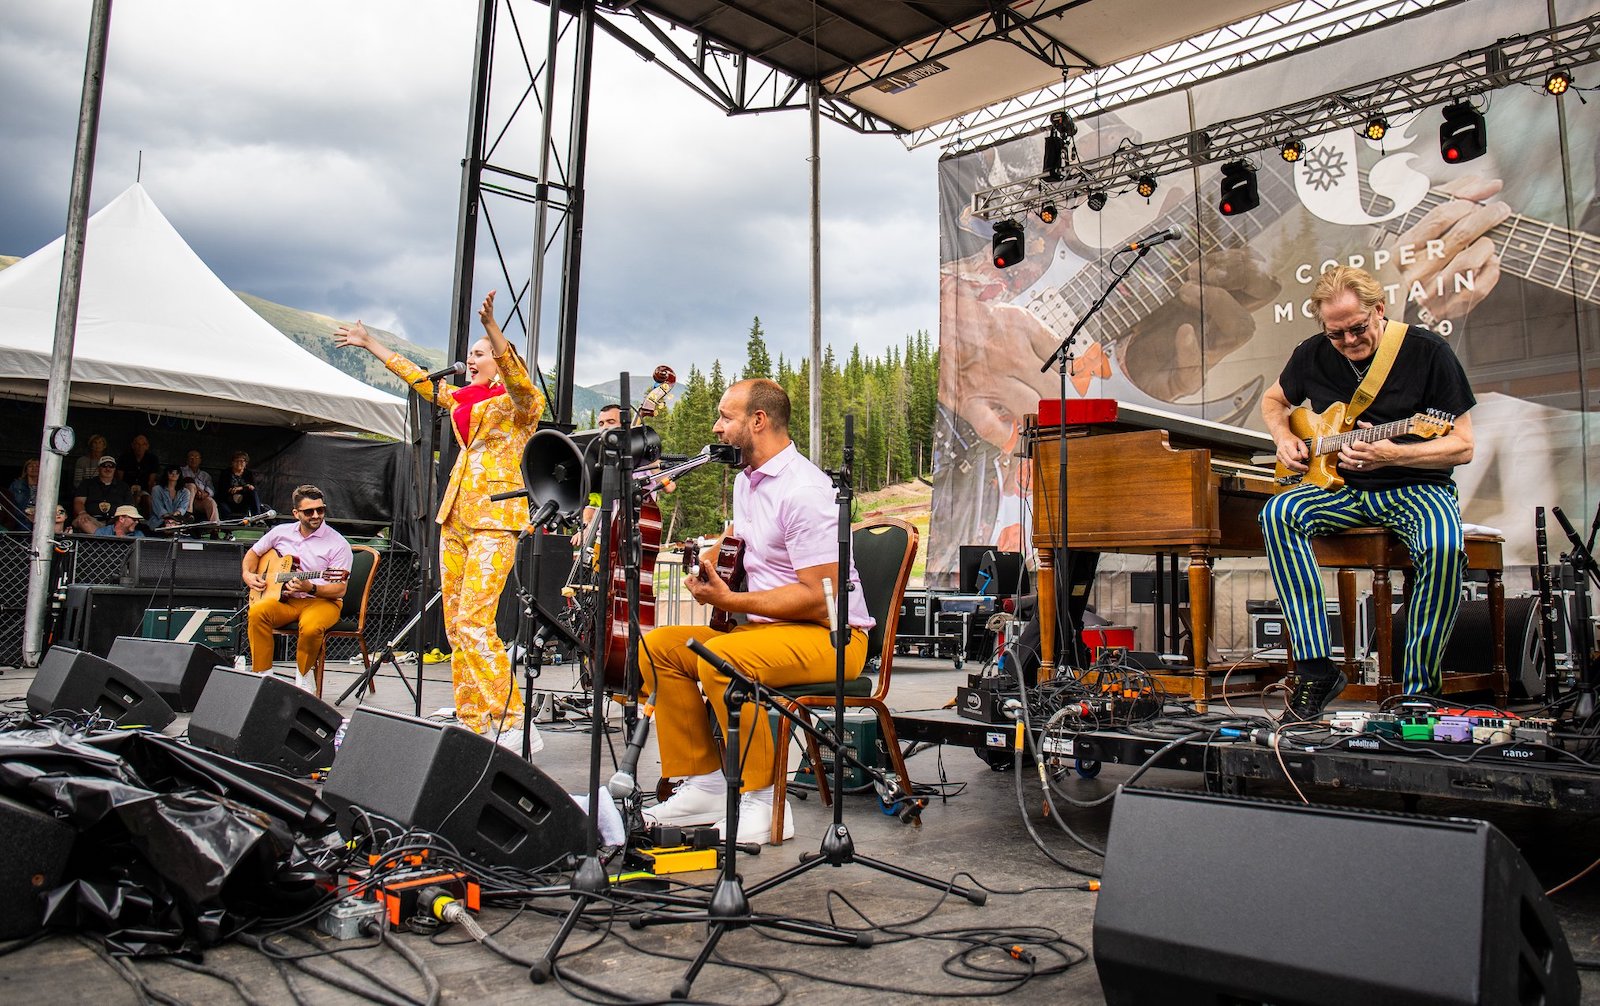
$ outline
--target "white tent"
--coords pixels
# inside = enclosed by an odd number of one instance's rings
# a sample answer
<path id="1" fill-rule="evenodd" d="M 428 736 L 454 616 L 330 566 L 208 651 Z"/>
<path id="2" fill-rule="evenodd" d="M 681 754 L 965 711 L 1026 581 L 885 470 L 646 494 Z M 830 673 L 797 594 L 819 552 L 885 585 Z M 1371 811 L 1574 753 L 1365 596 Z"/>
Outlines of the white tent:
<path id="1" fill-rule="evenodd" d="M 361 430 L 404 439 L 406 426 L 405 401 L 358 381 L 307 352 L 250 309 L 217 278 L 176 231 L 139 184 L 135 184 L 89 219 L 72 372 L 72 404 L 148 410 L 186 417 L 315 430 Z M 44 400 L 49 376 L 64 239 L 60 239 L 0 272 L 0 396 Z"/>

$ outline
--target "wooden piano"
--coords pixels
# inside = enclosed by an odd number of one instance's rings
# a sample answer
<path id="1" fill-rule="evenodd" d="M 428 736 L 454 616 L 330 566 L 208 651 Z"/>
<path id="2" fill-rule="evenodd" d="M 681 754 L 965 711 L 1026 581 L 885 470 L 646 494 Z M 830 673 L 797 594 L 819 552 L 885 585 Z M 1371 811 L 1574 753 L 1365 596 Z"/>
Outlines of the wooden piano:
<path id="1" fill-rule="evenodd" d="M 1054 672 L 1056 652 L 1056 590 L 1054 572 L 1062 543 L 1059 478 L 1061 454 L 1066 457 L 1066 546 L 1073 550 L 1187 556 L 1193 656 L 1192 670 L 1157 675 L 1167 692 L 1188 695 L 1202 711 L 1212 695 L 1208 657 L 1214 619 L 1211 564 L 1218 557 L 1263 555 L 1264 546 L 1257 518 L 1267 498 L 1275 492 L 1272 469 L 1251 465 L 1252 455 L 1272 455 L 1275 446 L 1266 434 L 1107 400 L 1068 401 L 1063 424 L 1058 402 L 1041 402 L 1041 415 L 1027 417 L 1021 450 L 1033 461 L 1033 544 L 1038 551 L 1042 678 Z"/>

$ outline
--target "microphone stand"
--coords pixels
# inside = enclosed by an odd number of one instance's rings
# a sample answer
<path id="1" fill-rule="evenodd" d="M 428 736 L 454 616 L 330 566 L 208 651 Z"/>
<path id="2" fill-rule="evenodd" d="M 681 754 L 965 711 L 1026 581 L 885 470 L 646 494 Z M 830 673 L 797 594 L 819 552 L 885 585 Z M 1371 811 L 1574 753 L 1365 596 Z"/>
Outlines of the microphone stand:
<path id="1" fill-rule="evenodd" d="M 1053 618 L 1062 638 L 1052 639 L 1046 647 L 1041 639 L 1041 681 L 1053 675 L 1057 653 L 1064 648 L 1073 663 L 1084 664 L 1077 628 L 1078 617 L 1072 611 L 1074 576 L 1068 526 L 1068 470 L 1066 424 L 1067 390 L 1073 358 L 1071 347 L 1076 337 L 1104 306 L 1111 294 L 1154 246 L 1141 244 L 1127 267 L 1116 273 L 1108 286 L 1077 322 L 1040 369 L 1041 374 L 1059 363 L 1059 430 L 1057 438 L 1057 513 L 1059 520 L 1052 528 L 1052 536 L 1059 534 L 1060 543 L 1059 556 L 1052 570 L 1052 582 L 1055 588 L 1051 600 Z"/>
<path id="2" fill-rule="evenodd" d="M 414 616 L 407 622 L 407 630 L 414 630 L 413 646 L 416 662 L 415 690 L 406 684 L 415 701 L 415 714 L 421 718 L 424 671 L 423 654 L 427 644 L 426 610 L 439 599 L 441 591 L 437 584 L 438 540 L 433 517 L 438 503 L 439 493 L 435 444 L 437 427 L 441 418 L 448 419 L 448 412 L 439 399 L 441 379 L 429 378 L 430 392 L 428 399 L 432 412 L 424 422 L 420 396 L 407 398 L 411 405 L 407 416 L 422 446 L 420 465 L 421 484 L 426 487 L 422 515 L 419 555 L 419 582 Z M 394 665 L 397 672 L 405 680 L 391 646 L 384 654 Z M 369 683 L 378 666 L 375 662 L 373 671 L 366 676 Z"/>
<path id="3" fill-rule="evenodd" d="M 833 736 L 822 740 L 835 751 L 833 819 L 817 853 L 805 853 L 795 866 L 750 888 L 750 898 L 826 864 L 837 868 L 854 862 L 885 874 L 959 896 L 978 906 L 986 902 L 986 892 L 970 890 L 857 853 L 849 830 L 843 820 L 845 760 L 856 760 L 845 755 L 844 690 L 847 646 L 852 631 L 849 622 L 849 593 L 855 588 L 849 575 L 852 567 L 851 506 L 853 494 L 854 415 L 846 413 L 841 466 L 833 478 L 838 491 L 838 588 L 834 593 L 835 698 Z M 905 811 L 915 816 L 921 807 L 908 791 L 904 795 Z M 791 711 L 775 695 L 770 704 L 788 717 Z M 881 777 L 896 790 L 903 781 L 887 773 Z M 728 829 L 736 835 L 736 821 L 730 816 Z M 737 777 L 730 776 L 730 791 L 738 788 Z M 732 712 L 736 707 L 730 704 L 730 725 L 734 719 Z"/>
<path id="4" fill-rule="evenodd" d="M 559 526 L 563 515 L 553 514 L 537 526 L 531 525 L 523 534 L 524 539 L 531 536 L 529 574 L 532 585 L 523 584 L 519 574 L 517 581 L 517 595 L 520 607 L 517 640 L 523 651 L 518 657 L 524 672 L 524 717 L 531 717 L 535 678 L 541 677 L 544 650 L 549 634 L 553 632 L 575 649 L 580 646 L 578 639 L 555 615 L 545 610 L 537 597 L 546 534 L 545 527 L 553 524 Z M 522 743 L 523 759 L 532 762 L 531 735 L 525 724 Z M 531 641 L 526 638 L 530 625 L 535 630 Z"/>

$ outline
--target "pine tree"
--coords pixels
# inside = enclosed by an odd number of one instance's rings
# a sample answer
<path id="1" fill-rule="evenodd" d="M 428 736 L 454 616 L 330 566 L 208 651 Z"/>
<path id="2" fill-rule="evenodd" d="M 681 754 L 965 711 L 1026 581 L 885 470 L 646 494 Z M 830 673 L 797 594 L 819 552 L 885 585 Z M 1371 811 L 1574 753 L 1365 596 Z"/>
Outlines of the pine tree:
<path id="1" fill-rule="evenodd" d="M 772 362 L 764 340 L 764 333 L 758 315 L 753 321 L 747 342 L 747 358 L 746 363 L 740 375 L 740 379 L 769 378 L 773 377 Z"/>

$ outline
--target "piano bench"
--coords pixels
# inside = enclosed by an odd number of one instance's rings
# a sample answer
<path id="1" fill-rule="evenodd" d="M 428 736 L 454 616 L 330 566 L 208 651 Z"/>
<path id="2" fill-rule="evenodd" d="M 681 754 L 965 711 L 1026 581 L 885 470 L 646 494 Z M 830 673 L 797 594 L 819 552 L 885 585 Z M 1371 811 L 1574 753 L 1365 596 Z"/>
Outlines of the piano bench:
<path id="1" fill-rule="evenodd" d="M 1366 569 L 1373 573 L 1374 626 L 1378 676 L 1376 684 L 1364 684 L 1356 658 L 1358 647 L 1347 644 L 1342 668 L 1350 682 L 1341 697 L 1358 701 L 1382 701 L 1403 691 L 1402 682 L 1395 681 L 1392 570 L 1400 570 L 1409 584 L 1413 566 L 1403 542 L 1387 528 L 1361 528 L 1313 538 L 1313 546 L 1319 566 L 1336 569 L 1343 639 L 1354 641 L 1357 632 L 1356 619 L 1357 604 L 1355 570 Z M 1505 604 L 1502 551 L 1503 537 L 1478 533 L 1466 535 L 1467 570 L 1487 572 L 1493 654 L 1491 666 L 1482 673 L 1443 674 L 1441 689 L 1444 694 L 1492 690 L 1497 704 L 1504 706 L 1508 698 L 1509 681 L 1505 661 Z"/>

